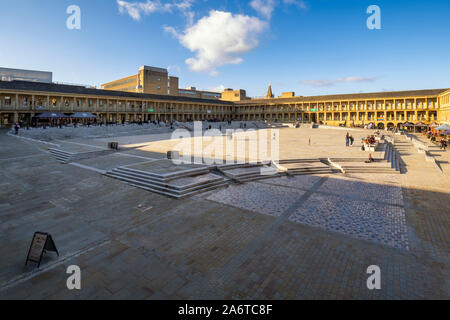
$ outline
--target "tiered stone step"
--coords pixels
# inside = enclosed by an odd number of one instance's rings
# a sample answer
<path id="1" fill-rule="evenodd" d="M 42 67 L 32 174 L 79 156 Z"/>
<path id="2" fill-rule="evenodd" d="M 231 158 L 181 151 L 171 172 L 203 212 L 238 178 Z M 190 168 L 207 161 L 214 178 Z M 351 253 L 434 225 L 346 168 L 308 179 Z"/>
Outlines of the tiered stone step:
<path id="1" fill-rule="evenodd" d="M 340 172 L 340 171 L 328 165 L 324 159 L 292 159 L 288 160 L 280 160 L 279 165 L 287 169 L 286 173 L 289 175 L 302 175 L 323 174 L 329 174 L 336 173 Z"/>
<path id="2" fill-rule="evenodd" d="M 221 165 L 217 166 L 217 170 L 223 175 L 228 178 L 233 180 L 233 181 L 241 183 L 259 180 L 271 178 L 276 177 L 280 175 L 280 173 L 276 167 L 272 166 L 265 166 L 261 163 L 252 163 L 254 164 L 246 163 L 240 163 L 242 164 Z"/>
<path id="3" fill-rule="evenodd" d="M 48 150 L 58 161 L 62 163 L 66 163 L 70 162 L 75 155 L 76 154 L 65 151 L 53 148 L 48 148 Z"/>
<path id="4" fill-rule="evenodd" d="M 218 175 L 211 173 L 208 168 L 195 169 L 176 172 L 162 175 L 150 172 L 133 169 L 125 167 L 120 167 L 109 171 L 105 175 L 122 181 L 139 188 L 153 192 L 176 198 L 183 198 L 211 190 L 228 185 L 228 180 Z"/>
<path id="5" fill-rule="evenodd" d="M 383 162 L 381 163 L 374 162 L 372 163 L 359 163 L 357 166 L 355 162 L 349 163 L 344 163 L 339 163 L 340 167 L 341 166 L 345 173 L 377 173 L 396 174 L 400 172 L 392 168 L 391 167 L 390 163 Z"/>
<path id="6" fill-rule="evenodd" d="M 398 154 L 393 144 L 389 142 L 387 142 L 386 145 L 386 147 L 384 159 L 385 160 L 389 163 L 390 163 L 392 169 L 393 169 L 396 171 L 400 172 L 400 166 Z"/>

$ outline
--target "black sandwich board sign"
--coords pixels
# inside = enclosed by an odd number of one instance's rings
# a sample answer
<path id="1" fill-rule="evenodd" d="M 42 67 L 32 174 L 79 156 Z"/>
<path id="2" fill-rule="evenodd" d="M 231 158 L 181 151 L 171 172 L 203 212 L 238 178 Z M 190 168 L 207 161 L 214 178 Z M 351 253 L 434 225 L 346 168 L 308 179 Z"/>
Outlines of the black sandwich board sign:
<path id="1" fill-rule="evenodd" d="M 25 265 L 29 261 L 33 262 L 38 263 L 38 267 L 39 267 L 44 252 L 49 251 L 56 252 L 59 257 L 59 254 L 51 235 L 47 233 L 39 232 L 35 232 L 28 252 L 27 259 Z"/>

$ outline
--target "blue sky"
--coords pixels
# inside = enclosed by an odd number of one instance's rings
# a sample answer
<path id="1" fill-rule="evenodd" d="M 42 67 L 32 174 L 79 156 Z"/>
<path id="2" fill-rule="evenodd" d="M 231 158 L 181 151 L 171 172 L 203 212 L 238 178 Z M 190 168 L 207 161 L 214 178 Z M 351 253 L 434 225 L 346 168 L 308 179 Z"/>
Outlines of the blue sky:
<path id="1" fill-rule="evenodd" d="M 97 85 L 135 73 L 140 65 L 168 67 L 171 75 L 180 77 L 180 87 L 195 86 L 200 89 L 226 87 L 246 89 L 250 96 L 263 96 L 270 82 L 276 95 L 286 91 L 295 91 L 297 95 L 307 95 L 450 87 L 450 18 L 450 1 L 434 1 L 394 0 L 382 1 L 348 0 L 250 0 L 246 1 L 228 0 L 224 1 L 198 0 L 94 0 L 49 0 L 45 1 L 27 0 L 4 1 L 0 1 L 0 66 L 5 67 L 53 71 L 54 81 Z M 70 30 L 66 27 L 67 7 L 74 4 L 81 8 L 81 30 Z M 365 10 L 371 5 L 378 5 L 381 10 L 381 30 L 369 30 L 365 22 L 369 16 Z"/>

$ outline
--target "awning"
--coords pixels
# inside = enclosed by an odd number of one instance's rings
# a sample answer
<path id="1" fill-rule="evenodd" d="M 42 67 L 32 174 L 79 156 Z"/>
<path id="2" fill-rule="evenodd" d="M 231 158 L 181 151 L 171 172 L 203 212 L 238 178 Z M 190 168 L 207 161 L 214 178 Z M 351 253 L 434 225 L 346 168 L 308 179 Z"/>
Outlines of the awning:
<path id="1" fill-rule="evenodd" d="M 414 124 L 409 122 L 404 122 L 406 123 L 401 124 L 402 126 L 409 127 L 414 127 Z"/>
<path id="2" fill-rule="evenodd" d="M 448 124 L 444 124 L 438 127 L 434 128 L 434 130 L 445 131 L 450 131 L 450 126 L 446 125 Z"/>
<path id="3" fill-rule="evenodd" d="M 70 117 L 62 113 L 56 112 L 45 112 L 35 116 L 36 118 L 41 119 L 65 119 Z"/>
<path id="4" fill-rule="evenodd" d="M 96 119 L 97 117 L 98 116 L 91 114 L 93 113 L 85 112 L 77 112 L 70 116 L 70 118 L 85 119 Z"/>
<path id="5" fill-rule="evenodd" d="M 417 127 L 428 127 L 428 125 L 424 124 L 426 123 L 420 122 L 414 125 Z"/>

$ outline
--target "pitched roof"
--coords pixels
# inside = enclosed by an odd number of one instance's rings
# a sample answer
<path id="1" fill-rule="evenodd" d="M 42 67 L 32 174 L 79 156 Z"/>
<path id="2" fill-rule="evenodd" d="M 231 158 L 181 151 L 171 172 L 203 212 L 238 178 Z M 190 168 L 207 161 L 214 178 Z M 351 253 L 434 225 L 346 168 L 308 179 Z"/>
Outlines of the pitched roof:
<path id="1" fill-rule="evenodd" d="M 179 96 L 148 94 L 118 91 L 107 90 L 88 88 L 82 86 L 35 82 L 21 81 L 0 81 L 0 90 L 12 90 L 31 91 L 46 92 L 71 95 L 83 95 L 104 96 L 117 98 L 162 100 L 171 101 L 187 102 L 206 103 L 215 104 L 232 105 L 233 103 L 221 100 L 196 98 L 191 97 Z"/>

